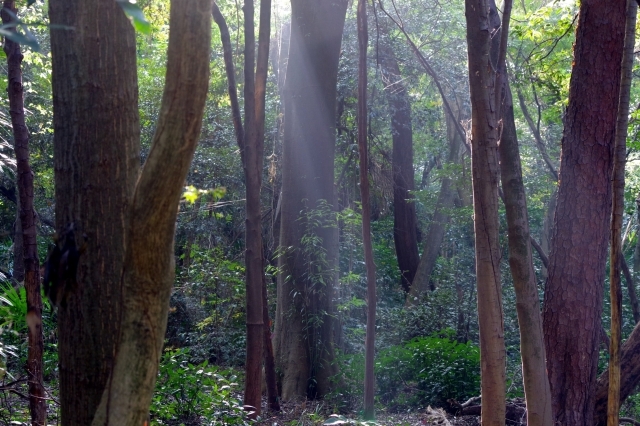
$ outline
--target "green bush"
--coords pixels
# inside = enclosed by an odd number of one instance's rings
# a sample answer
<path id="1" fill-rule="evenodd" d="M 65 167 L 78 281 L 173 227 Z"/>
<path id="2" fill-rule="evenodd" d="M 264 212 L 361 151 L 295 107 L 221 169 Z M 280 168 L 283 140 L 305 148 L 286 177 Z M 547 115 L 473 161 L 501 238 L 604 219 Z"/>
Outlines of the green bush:
<path id="1" fill-rule="evenodd" d="M 455 341 L 453 337 L 455 333 L 452 329 L 427 337 L 418 337 L 401 346 L 394 346 L 379 352 L 376 363 L 376 375 L 380 398 L 384 403 L 396 406 L 412 406 L 441 405 L 449 398 L 462 400 L 480 393 L 480 355 L 478 347 L 470 343 L 463 344 Z"/>
<path id="2" fill-rule="evenodd" d="M 207 361 L 197 365 L 190 364 L 188 349 L 165 352 L 160 365 L 159 374 L 150 411 L 153 425 L 176 425 L 193 424 L 212 425 L 216 424 L 235 425 L 245 425 L 249 424 L 241 403 L 233 394 L 238 385 L 235 381 L 236 377 L 232 371 L 219 370 L 216 366 L 208 365 Z"/>

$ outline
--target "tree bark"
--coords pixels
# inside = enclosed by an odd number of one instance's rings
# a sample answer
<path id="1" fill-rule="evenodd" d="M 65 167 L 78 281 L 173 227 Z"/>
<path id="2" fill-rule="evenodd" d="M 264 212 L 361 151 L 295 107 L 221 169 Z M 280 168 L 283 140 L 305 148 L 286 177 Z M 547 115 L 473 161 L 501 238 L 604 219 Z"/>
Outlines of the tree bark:
<path id="1" fill-rule="evenodd" d="M 328 0 L 321 2 L 306 0 L 293 0 L 290 49 L 285 86 L 285 122 L 283 150 L 282 194 L 280 246 L 283 253 L 279 259 L 278 293 L 275 336 L 276 366 L 282 378 L 282 398 L 308 397 L 313 398 L 326 394 L 330 387 L 329 377 L 335 373 L 333 345 L 333 285 L 336 278 L 338 238 L 334 214 L 336 202 L 333 183 L 335 150 L 335 119 L 338 61 L 348 0 Z M 321 220 L 308 221 L 312 215 Z"/>
<path id="2" fill-rule="evenodd" d="M 135 41 L 134 29 L 116 2 L 93 0 L 51 0 L 48 5 L 51 25 L 52 77 L 54 124 L 55 213 L 58 232 L 73 224 L 77 235 L 86 235 L 86 249 L 79 259 L 76 291 L 66 295 L 66 307 L 58 310 L 59 359 L 61 422 L 66 425 L 91 425 L 114 362 L 122 300 L 120 282 L 124 260 L 126 212 L 139 170 L 139 128 Z"/>
<path id="3" fill-rule="evenodd" d="M 414 190 L 413 141 L 411 107 L 408 95 L 403 83 L 398 62 L 388 40 L 379 44 L 380 61 L 391 114 L 393 187 L 394 195 L 393 203 L 394 219 L 394 240 L 397 258 L 401 276 L 401 285 L 405 292 L 409 292 L 420 260 L 418 251 L 417 232 L 417 220 L 415 204 L 412 200 L 413 196 L 410 192 Z"/>
<path id="4" fill-rule="evenodd" d="M 140 425 L 147 421 L 166 329 L 170 295 L 174 277 L 174 252 L 173 245 L 177 210 L 183 186 L 200 134 L 209 78 L 209 64 L 211 29 L 211 0 L 187 0 L 179 3 L 172 1 L 170 15 L 170 33 L 165 86 L 157 128 L 149 155 L 136 186 L 129 212 L 124 270 L 122 279 L 123 305 L 115 363 L 112 373 L 93 422 L 93 426 L 112 425 Z"/>
<path id="5" fill-rule="evenodd" d="M 498 209 L 498 138 L 499 112 L 497 103 L 500 86 L 495 68 L 501 61 L 495 59 L 496 50 L 492 48 L 492 37 L 501 25 L 495 5 L 492 0 L 465 0 L 467 27 L 468 60 L 472 114 L 472 135 L 471 139 L 476 269 L 481 360 L 482 425 L 505 425 L 505 361 L 504 328 L 502 314 Z"/>
<path id="6" fill-rule="evenodd" d="M 580 5 L 579 19 L 574 50 L 574 59 L 563 138 L 559 188 L 550 256 L 549 275 L 545 290 L 543 325 L 547 355 L 547 366 L 552 394 L 554 421 L 567 426 L 592 424 L 594 413 L 594 392 L 596 380 L 604 275 L 611 208 L 611 177 L 615 131 L 619 94 L 621 64 L 624 36 L 626 1 L 583 0 Z"/>
<path id="7" fill-rule="evenodd" d="M 32 425 L 46 426 L 46 398 L 43 381 L 43 348 L 42 307 L 39 263 L 37 245 L 36 215 L 34 205 L 33 173 L 29 161 L 29 136 L 24 114 L 24 96 L 21 65 L 23 57 L 19 44 L 5 37 L 4 48 L 7 58 L 9 107 L 14 139 L 14 149 L 16 156 L 19 219 L 22 241 L 22 257 L 24 261 L 24 283 L 26 294 L 28 337 L 27 369 L 29 394 L 29 406 Z M 17 11 L 14 0 L 4 0 L 2 14 L 2 24 L 8 24 L 15 19 L 7 12 L 12 12 L 15 18 Z"/>
<path id="8" fill-rule="evenodd" d="M 620 400 L 620 352 L 622 325 L 622 293 L 620 271 L 625 258 L 622 249 L 622 226 L 624 211 L 624 200 L 626 148 L 630 94 L 633 70 L 637 5 L 636 0 L 627 0 L 626 24 L 620 83 L 619 100 L 616 123 L 612 189 L 613 196 L 611 221 L 610 250 L 610 289 L 611 327 L 609 353 L 609 390 L 607 410 L 607 425 L 612 426 L 617 426 L 619 422 Z"/>
<path id="9" fill-rule="evenodd" d="M 363 416 L 365 420 L 374 420 L 374 409 L 375 380 L 374 369 L 375 343 L 376 297 L 376 275 L 371 236 L 371 214 L 368 169 L 367 124 L 368 111 L 367 106 L 367 51 L 368 45 L 367 4 L 366 0 L 358 0 L 357 18 L 359 53 L 358 92 L 358 140 L 360 164 L 360 188 L 362 207 L 362 234 L 367 283 L 367 317 L 365 347 L 364 407 L 364 412 Z"/>
<path id="10" fill-rule="evenodd" d="M 550 387 L 546 371 L 546 362 L 540 305 L 532 255 L 525 190 L 522 175 L 521 165 L 511 93 L 508 81 L 505 77 L 503 108 L 503 128 L 499 146 L 501 178 L 508 229 L 509 259 L 510 268 L 514 283 L 520 338 L 523 378 L 527 412 L 527 425 L 532 426 L 552 425 L 553 421 Z"/>

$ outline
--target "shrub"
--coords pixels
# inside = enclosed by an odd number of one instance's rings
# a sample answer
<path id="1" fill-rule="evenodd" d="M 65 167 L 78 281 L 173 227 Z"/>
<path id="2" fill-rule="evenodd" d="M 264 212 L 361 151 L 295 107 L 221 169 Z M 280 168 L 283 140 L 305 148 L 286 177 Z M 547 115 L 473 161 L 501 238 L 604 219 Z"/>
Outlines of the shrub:
<path id="1" fill-rule="evenodd" d="M 455 333 L 452 329 L 427 337 L 418 337 L 401 346 L 394 346 L 380 352 L 376 364 L 376 374 L 380 397 L 383 402 L 398 406 L 429 405 L 441 405 L 449 398 L 460 400 L 479 394 L 480 388 L 480 356 L 478 347 L 470 343 L 463 344 L 455 341 L 453 337 Z"/>
<path id="2" fill-rule="evenodd" d="M 211 425 L 217 424 L 234 425 L 247 425 L 248 421 L 240 401 L 232 393 L 238 385 L 235 381 L 236 377 L 232 371 L 219 370 L 216 366 L 209 365 L 207 361 L 197 365 L 190 364 L 188 350 L 181 350 L 165 352 L 160 365 L 158 378 L 150 412 L 153 424 L 160 425 L 194 424 Z"/>

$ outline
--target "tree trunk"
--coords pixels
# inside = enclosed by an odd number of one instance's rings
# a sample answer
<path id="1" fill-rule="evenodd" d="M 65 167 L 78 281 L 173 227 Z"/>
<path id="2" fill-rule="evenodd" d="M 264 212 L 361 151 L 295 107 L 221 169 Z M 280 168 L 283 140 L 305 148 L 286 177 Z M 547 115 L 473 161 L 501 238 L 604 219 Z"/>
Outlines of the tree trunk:
<path id="1" fill-rule="evenodd" d="M 135 41 L 134 29 L 116 2 L 93 0 L 51 0 L 49 4 L 53 69 L 52 77 L 54 124 L 54 147 L 56 228 L 60 232 L 73 223 L 78 235 L 86 235 L 86 249 L 80 257 L 77 274 L 78 289 L 65 295 L 67 306 L 58 310 L 60 395 L 62 425 L 90 425 L 92 421 L 113 365 L 122 300 L 120 282 L 124 258 L 126 212 L 139 170 L 139 128 Z"/>
<path id="2" fill-rule="evenodd" d="M 155 384 L 166 328 L 170 294 L 174 278 L 174 250 L 173 245 L 177 212 L 183 186 L 200 134 L 209 78 L 209 64 L 211 29 L 211 0 L 186 0 L 171 3 L 170 20 L 171 33 L 169 40 L 165 87 L 156 131 L 148 158 L 141 173 L 132 199 L 127 226 L 126 254 L 122 281 L 123 303 L 115 365 L 92 424 L 96 426 L 109 425 L 123 425 L 138 426 L 148 420 L 148 412 Z"/>
<path id="3" fill-rule="evenodd" d="M 495 5 L 492 0 L 465 0 L 467 27 L 468 61 L 472 112 L 472 135 L 471 139 L 476 269 L 481 361 L 482 425 L 505 425 L 505 361 L 504 328 L 502 314 L 498 209 L 498 138 L 499 112 L 495 103 L 500 86 L 496 80 L 499 75 L 493 70 L 500 60 L 495 60 L 496 50 L 492 48 L 492 37 L 501 25 Z"/>
<path id="4" fill-rule="evenodd" d="M 503 107 L 503 128 L 499 146 L 501 178 L 508 228 L 509 262 L 514 284 L 519 327 L 523 377 L 527 412 L 527 425 L 532 426 L 552 425 L 553 419 L 549 383 L 546 371 L 546 361 L 538 292 L 531 249 L 527 207 L 514 115 L 511 92 L 507 78 L 505 80 Z"/>
<path id="5" fill-rule="evenodd" d="M 285 400 L 297 397 L 317 397 L 327 393 L 330 385 L 329 378 L 335 371 L 332 336 L 333 296 L 333 285 L 336 278 L 338 239 L 338 231 L 335 221 L 334 165 L 335 149 L 335 118 L 338 62 L 347 4 L 347 0 L 327 0 L 320 2 L 305 0 L 293 0 L 290 49 L 285 86 L 285 124 L 283 148 L 281 227 L 280 246 L 283 252 L 279 259 L 278 293 L 275 336 L 276 365 L 282 378 L 282 396 Z"/>
<path id="6" fill-rule="evenodd" d="M 357 11 L 358 42 L 359 46 L 358 98 L 358 113 L 357 117 L 358 129 L 358 140 L 360 164 L 360 188 L 362 207 L 362 233 L 367 282 L 367 317 L 365 347 L 364 407 L 363 416 L 365 420 L 374 420 L 374 412 L 375 377 L 374 372 L 376 301 L 376 275 L 371 236 L 371 214 L 368 169 L 367 118 L 368 114 L 367 103 L 367 51 L 368 45 L 367 4 L 366 0 L 359 0 Z M 395 142 L 394 144 L 394 159 L 395 157 Z"/>
<path id="7" fill-rule="evenodd" d="M 607 425 L 612 426 L 617 426 L 619 422 L 620 400 L 620 352 L 622 325 L 622 293 L 620 272 L 624 257 L 622 250 L 622 238 L 621 234 L 624 211 L 624 200 L 626 148 L 630 94 L 633 70 L 637 5 L 636 0 L 627 0 L 626 24 L 620 83 L 619 100 L 615 136 L 615 147 L 613 163 L 613 175 L 612 190 L 613 196 L 611 221 L 610 250 L 610 289 L 611 327 L 609 353 L 609 390 L 607 410 Z M 634 311 L 635 316 L 637 309 L 637 301 Z"/>
<path id="8" fill-rule="evenodd" d="M 552 394 L 554 421 L 567 426 L 592 424 L 597 366 L 604 276 L 611 209 L 611 176 L 615 130 L 619 95 L 620 75 L 624 35 L 626 1 L 583 0 L 580 5 L 579 19 L 574 50 L 574 64 L 571 77 L 568 108 L 565 117 L 559 185 L 548 277 L 545 294 L 543 324 L 547 357 L 547 366 Z"/>
<path id="9" fill-rule="evenodd" d="M 419 262 L 419 256 L 417 238 L 417 220 L 415 204 L 412 200 L 413 196 L 410 192 L 414 190 L 413 146 L 411 108 L 408 95 L 403 83 L 398 63 L 392 48 L 387 39 L 379 44 L 380 61 L 391 114 L 391 126 L 393 146 L 392 151 L 393 188 L 394 194 L 393 206 L 394 212 L 394 240 L 397 258 L 401 276 L 401 283 L 404 291 L 408 292 L 412 284 Z"/>
<path id="10" fill-rule="evenodd" d="M 430 277 L 435 267 L 446 231 L 446 226 L 449 219 L 448 210 L 453 208 L 456 194 L 453 178 L 446 176 L 442 178 L 440 190 L 436 203 L 436 207 L 424 241 L 423 251 L 410 292 L 406 299 L 406 306 L 412 306 L 418 304 L 421 298 L 429 289 L 434 290 L 430 282 Z M 448 163 L 459 161 L 460 151 L 464 143 L 455 129 L 455 121 L 459 118 L 452 119 L 448 113 L 445 117 L 447 126 L 447 135 L 449 146 Z"/>
<path id="11" fill-rule="evenodd" d="M 41 426 L 46 425 L 46 398 L 43 381 L 43 348 L 42 307 L 39 263 L 37 245 L 36 215 L 34 205 L 33 173 L 29 163 L 29 135 L 25 120 L 21 62 L 23 58 L 19 44 L 5 37 L 4 48 L 7 58 L 9 107 L 13 132 L 17 167 L 17 193 L 20 227 L 22 234 L 22 242 L 24 265 L 24 284 L 26 292 L 28 339 L 27 369 L 29 394 L 29 405 L 32 425 Z M 4 0 L 2 15 L 3 25 L 14 21 L 17 11 L 14 0 Z M 8 12 L 14 13 L 12 17 Z"/>
<path id="12" fill-rule="evenodd" d="M 25 280 L 24 250 L 22 223 L 20 217 L 20 210 L 21 212 L 19 195 L 16 193 L 16 219 L 14 225 L 13 259 L 12 280 L 15 287 L 16 287 Z"/>
<path id="13" fill-rule="evenodd" d="M 620 364 L 621 368 L 620 373 L 621 380 L 620 387 L 620 404 L 635 391 L 640 383 L 640 324 L 637 324 L 631 334 L 622 346 L 620 353 Z M 600 426 L 604 426 L 607 421 L 607 412 L 609 381 L 609 370 L 607 369 L 598 377 L 595 389 L 595 407 L 593 424 Z"/>

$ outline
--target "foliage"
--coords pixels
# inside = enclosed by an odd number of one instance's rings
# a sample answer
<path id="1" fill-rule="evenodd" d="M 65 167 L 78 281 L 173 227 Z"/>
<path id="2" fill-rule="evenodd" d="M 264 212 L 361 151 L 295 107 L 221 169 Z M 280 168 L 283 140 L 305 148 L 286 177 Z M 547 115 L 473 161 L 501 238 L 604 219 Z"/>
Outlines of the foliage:
<path id="1" fill-rule="evenodd" d="M 168 425 L 191 420 L 199 420 L 200 424 L 212 425 L 216 424 L 235 425 L 248 425 L 249 421 L 241 403 L 235 396 L 234 391 L 238 387 L 237 378 L 231 370 L 222 370 L 205 362 L 195 365 L 189 362 L 189 351 L 184 349 L 175 351 L 167 351 L 163 355 L 150 411 L 153 425 Z"/>

